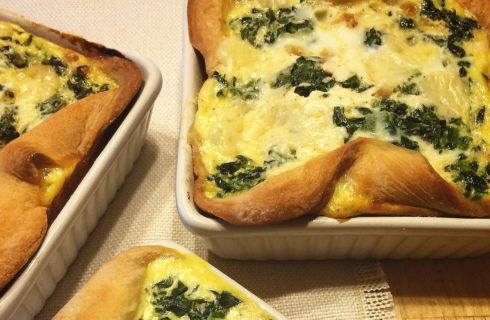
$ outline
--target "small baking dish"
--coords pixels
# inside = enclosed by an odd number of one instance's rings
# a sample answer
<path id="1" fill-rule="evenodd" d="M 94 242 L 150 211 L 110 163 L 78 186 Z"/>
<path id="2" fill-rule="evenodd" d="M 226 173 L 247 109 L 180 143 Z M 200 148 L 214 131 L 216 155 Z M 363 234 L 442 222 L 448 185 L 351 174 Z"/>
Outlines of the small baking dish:
<path id="1" fill-rule="evenodd" d="M 203 71 L 186 35 L 184 43 L 184 84 L 182 100 L 182 119 L 178 150 L 177 176 L 176 189 L 178 213 L 183 224 L 193 233 L 202 238 L 208 249 L 221 257 L 237 259 L 275 259 L 279 260 L 300 259 L 353 258 L 357 259 L 372 258 L 388 258 L 392 259 L 411 258 L 434 258 L 476 256 L 490 251 L 490 219 L 451 218 L 447 217 L 358 217 L 342 222 L 326 217 L 306 217 L 285 223 L 263 227 L 235 227 L 200 212 L 195 206 L 192 193 L 193 179 L 191 148 L 186 137 L 192 124 L 196 107 L 196 99 L 202 80 Z"/>
<path id="2" fill-rule="evenodd" d="M 33 318 L 42 308 L 45 302 L 55 289 L 57 283 L 65 274 L 69 266 L 73 262 L 82 246 L 122 184 L 139 155 L 144 142 L 154 102 L 161 88 L 162 82 L 161 74 L 156 66 L 150 60 L 131 54 L 124 54 L 138 65 L 143 75 L 144 85 L 141 89 L 138 97 L 130 107 L 112 136 L 98 156 L 83 179 L 49 228 L 42 245 L 26 266 L 3 293 L 0 298 L 0 319 L 4 320 L 11 319 L 20 320 Z M 68 40 L 61 38 L 59 33 L 44 27 L 34 24 L 19 16 L 2 11 L 0 18 L 9 20 L 20 25 L 32 33 L 62 44 L 68 46 Z M 77 48 L 72 43 L 71 48 Z"/>

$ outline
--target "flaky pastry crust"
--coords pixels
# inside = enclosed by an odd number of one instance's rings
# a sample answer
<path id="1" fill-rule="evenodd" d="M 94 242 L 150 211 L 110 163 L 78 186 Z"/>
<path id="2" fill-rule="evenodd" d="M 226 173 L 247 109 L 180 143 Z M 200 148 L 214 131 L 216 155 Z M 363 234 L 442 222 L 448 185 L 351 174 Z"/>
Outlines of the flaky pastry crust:
<path id="1" fill-rule="evenodd" d="M 25 134 L 6 145 L 0 152 L 0 222 L 0 290 L 17 274 L 39 247 L 47 231 L 49 223 L 68 199 L 73 189 L 81 180 L 100 148 L 100 142 L 106 140 L 107 129 L 121 114 L 131 102 L 141 86 L 142 78 L 139 68 L 120 54 L 107 54 L 110 50 L 104 49 L 99 45 L 90 46 L 90 42 L 77 38 L 90 51 L 89 58 L 90 64 L 99 68 L 117 83 L 117 88 L 92 95 L 68 105 Z M 41 186 L 42 170 L 47 167 L 74 168 L 73 172 L 61 191 L 49 207 L 42 204 L 41 197 Z M 67 39 L 76 39 L 71 35 L 65 35 Z"/>
<path id="2" fill-rule="evenodd" d="M 199 140 L 192 128 L 188 138 L 193 148 L 193 166 L 195 175 L 194 190 L 194 199 L 198 207 L 235 225 L 258 225 L 274 223 L 292 219 L 310 213 L 317 214 L 321 212 L 335 218 L 348 218 L 363 214 L 433 216 L 448 215 L 474 217 L 490 217 L 490 199 L 475 201 L 469 200 L 453 185 L 443 179 L 420 153 L 398 147 L 386 142 L 364 138 L 353 140 L 328 154 L 312 159 L 303 166 L 270 178 L 249 190 L 230 197 L 209 199 L 203 191 L 208 174 L 201 160 L 199 149 Z M 191 44 L 204 56 L 208 76 L 217 64 L 216 54 L 221 40 L 225 37 L 223 23 L 223 13 L 230 4 L 229 0 L 189 0 L 188 15 Z M 357 203 L 354 211 L 348 213 L 325 209 L 331 199 L 337 183 L 341 178 L 350 179 L 356 187 L 356 193 L 364 200 Z M 460 3 L 474 14 L 490 36 L 490 2 L 483 0 L 459 0 Z M 201 14 L 208 11 L 209 15 Z"/>
<path id="3" fill-rule="evenodd" d="M 132 248 L 117 255 L 103 265 L 71 300 L 57 313 L 53 319 L 58 320 L 68 319 L 72 320 L 81 319 L 86 319 L 103 320 L 112 319 L 125 320 L 123 319 L 133 320 L 137 311 L 138 305 L 143 288 L 145 271 L 149 263 L 162 256 L 172 256 L 179 257 L 183 255 L 172 249 L 160 246 L 141 246 Z"/>

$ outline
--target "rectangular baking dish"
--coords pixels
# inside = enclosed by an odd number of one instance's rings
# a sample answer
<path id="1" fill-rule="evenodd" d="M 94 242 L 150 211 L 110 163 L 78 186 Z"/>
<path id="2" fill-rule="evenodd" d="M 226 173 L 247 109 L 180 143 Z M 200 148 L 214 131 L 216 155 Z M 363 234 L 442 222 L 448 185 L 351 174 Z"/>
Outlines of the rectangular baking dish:
<path id="1" fill-rule="evenodd" d="M 79 185 L 56 218 L 49 227 L 45 238 L 41 246 L 25 268 L 0 298 L 0 320 L 17 320 L 32 319 L 42 308 L 45 302 L 55 289 L 57 282 L 62 279 L 69 266 L 73 262 L 84 243 L 129 173 L 138 157 L 144 143 L 153 105 L 162 85 L 161 75 L 157 67 L 148 59 L 131 54 L 124 54 L 140 67 L 143 75 L 144 85 L 138 97 L 117 130 L 99 155 Z M 36 29 L 22 24 L 24 20 L 13 15 L 8 17 L 36 34 Z M 50 34 L 44 28 L 39 35 L 56 38 L 56 34 Z"/>
<path id="2" fill-rule="evenodd" d="M 201 68 L 197 57 L 190 43 L 186 32 L 184 39 L 184 55 L 181 129 L 178 146 L 178 156 L 176 185 L 177 207 L 181 221 L 190 231 L 202 239 L 208 249 L 223 258 L 264 260 L 268 259 L 283 260 L 323 259 L 332 258 L 338 259 L 351 258 L 355 259 L 376 258 L 400 259 L 405 258 L 417 259 L 426 258 L 456 258 L 480 255 L 490 251 L 490 219 L 422 217 L 356 217 L 342 222 L 326 217 L 307 217 L 289 222 L 265 227 L 235 227 L 216 219 L 203 214 L 195 207 L 192 194 L 193 179 L 191 147 L 188 143 L 187 136 L 189 129 L 192 125 L 196 108 L 196 97 L 203 80 Z"/>

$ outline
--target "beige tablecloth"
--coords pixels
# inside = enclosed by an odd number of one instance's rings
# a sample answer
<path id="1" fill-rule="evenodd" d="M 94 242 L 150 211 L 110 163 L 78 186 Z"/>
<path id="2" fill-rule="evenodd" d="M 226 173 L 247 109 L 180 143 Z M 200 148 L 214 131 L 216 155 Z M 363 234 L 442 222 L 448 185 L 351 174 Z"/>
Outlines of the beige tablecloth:
<path id="1" fill-rule="evenodd" d="M 176 146 L 179 128 L 182 56 L 183 18 L 185 10 L 185 0 L 104 0 L 100 1 L 88 0 L 67 1 L 57 0 L 1 0 L 0 6 L 22 14 L 33 20 L 64 31 L 81 35 L 88 39 L 125 51 L 131 51 L 151 58 L 159 67 L 163 76 L 163 88 L 156 103 L 147 139 L 140 158 L 121 189 L 65 276 L 39 315 L 38 319 L 50 319 L 96 270 L 103 262 L 116 253 L 132 246 L 150 241 L 165 239 L 174 241 L 196 252 L 270 304 L 289 319 L 393 319 L 393 301 L 379 265 L 375 262 L 352 262 L 338 261 L 316 262 L 248 262 L 224 261 L 207 252 L 196 237 L 186 231 L 180 223 L 176 213 L 175 190 Z"/>

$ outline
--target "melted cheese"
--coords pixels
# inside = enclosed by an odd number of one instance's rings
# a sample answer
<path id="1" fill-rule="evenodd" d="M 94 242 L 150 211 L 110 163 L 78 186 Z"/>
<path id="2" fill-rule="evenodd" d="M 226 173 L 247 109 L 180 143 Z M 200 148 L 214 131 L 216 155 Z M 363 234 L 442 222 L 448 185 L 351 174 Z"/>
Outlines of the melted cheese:
<path id="1" fill-rule="evenodd" d="M 41 198 L 41 203 L 45 206 L 49 206 L 61 190 L 67 178 L 72 174 L 73 168 L 68 167 L 64 169 L 57 167 L 51 168 L 44 168 L 42 171 L 43 173 L 40 186 Z"/>
<path id="2" fill-rule="evenodd" d="M 218 165 L 233 160 L 236 155 L 244 155 L 259 165 L 266 159 L 268 150 L 274 146 L 288 147 L 296 150 L 296 158 L 285 165 L 267 171 L 267 177 L 289 170 L 316 156 L 330 152 L 343 144 L 347 135 L 346 128 L 335 125 L 332 120 L 334 106 L 344 106 L 347 114 L 355 114 L 358 106 L 370 107 L 387 91 L 387 97 L 406 103 L 415 110 L 424 106 L 435 106 L 437 115 L 446 119 L 459 118 L 471 132 L 474 145 L 486 145 L 485 137 L 489 137 L 490 124 L 487 116 L 482 125 L 475 125 L 476 114 L 481 106 L 490 106 L 490 94 L 484 74 L 489 71 L 489 44 L 484 30 L 474 30 L 474 39 L 463 43 L 467 58 L 471 64 L 466 78 L 459 75 L 459 59 L 427 37 L 425 33 L 447 36 L 448 30 L 441 24 L 415 14 L 416 29 L 408 30 L 399 27 L 399 18 L 405 16 L 405 11 L 400 7 L 375 0 L 350 2 L 344 5 L 327 1 L 251 1 L 237 1 L 228 13 L 228 22 L 249 14 L 253 8 L 279 8 L 296 6 L 300 16 L 314 21 L 314 31 L 283 36 L 273 44 L 256 48 L 231 30 L 218 51 L 219 66 L 215 69 L 221 74 L 244 81 L 260 78 L 260 93 L 256 100 L 244 100 L 234 96 L 217 96 L 220 84 L 212 77 L 204 83 L 198 98 L 199 107 L 196 116 L 195 127 L 200 139 L 200 153 L 205 167 L 211 175 Z M 294 93 L 294 88 L 272 86 L 279 73 L 292 65 L 299 56 L 315 56 L 323 58 L 322 67 L 341 82 L 356 74 L 362 81 L 374 86 L 361 93 L 337 85 L 326 94 L 315 90 L 307 98 Z M 442 177 L 451 182 L 451 174 L 444 168 L 456 160 L 462 149 L 440 152 L 429 143 L 415 136 L 410 136 L 420 147 L 420 151 Z M 369 137 L 392 142 L 401 136 L 394 137 L 378 126 L 372 132 L 357 130 L 352 138 Z M 372 28 L 382 31 L 383 44 L 377 48 L 367 48 L 363 42 L 366 30 Z M 421 91 L 421 95 L 400 95 L 395 89 L 405 83 L 409 78 Z M 352 188 L 347 184 L 336 188 L 336 194 L 344 193 L 331 206 L 342 207 L 341 203 L 350 201 Z M 471 16 L 454 1 L 447 0 L 446 6 L 461 15 Z M 207 181 L 206 194 L 209 198 L 217 197 L 217 188 L 213 181 Z M 346 13 L 355 18 L 355 26 L 349 25 L 343 17 Z"/>
<path id="3" fill-rule="evenodd" d="M 171 278 L 176 281 L 180 281 L 189 288 L 185 296 L 191 300 L 202 299 L 208 301 L 215 301 L 215 295 L 210 291 L 220 292 L 227 291 L 242 302 L 228 310 L 225 319 L 242 319 L 269 320 L 274 319 L 246 295 L 212 271 L 207 263 L 203 260 L 193 255 L 185 255 L 181 257 L 165 256 L 160 258 L 150 263 L 146 269 L 141 299 L 135 319 L 141 320 L 160 319 L 152 302 L 154 297 L 153 286 L 163 280 Z M 180 317 L 170 312 L 164 314 L 169 319 L 190 319 L 186 314 Z M 175 284 L 170 289 L 174 288 Z"/>
<path id="4" fill-rule="evenodd" d="M 9 108 L 15 106 L 17 114 L 14 125 L 17 132 L 21 134 L 28 131 L 47 118 L 52 112 L 41 112 L 39 105 L 55 97 L 66 105 L 78 100 L 73 90 L 69 87 L 68 83 L 78 67 L 83 67 L 87 82 L 95 88 L 105 85 L 109 89 L 117 87 L 116 83 L 97 68 L 90 65 L 89 60 L 84 56 L 61 47 L 44 39 L 30 34 L 18 26 L 4 21 L 0 21 L 0 116 Z M 46 61 L 53 57 L 59 58 L 66 69 L 62 73 L 58 71 Z M 11 60 L 13 55 L 23 63 L 14 65 Z"/>

